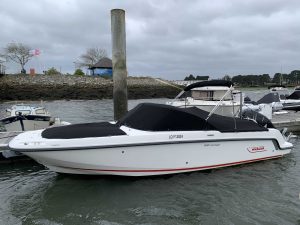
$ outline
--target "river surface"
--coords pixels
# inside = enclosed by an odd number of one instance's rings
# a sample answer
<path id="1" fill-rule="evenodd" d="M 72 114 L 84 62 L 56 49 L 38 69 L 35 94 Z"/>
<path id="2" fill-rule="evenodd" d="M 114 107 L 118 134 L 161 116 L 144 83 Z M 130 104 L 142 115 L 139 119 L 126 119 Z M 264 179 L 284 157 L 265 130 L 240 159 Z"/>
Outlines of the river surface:
<path id="1" fill-rule="evenodd" d="M 141 225 L 160 224 L 172 225 L 181 224 L 189 224 L 193 225 L 204 224 L 218 224 L 223 225 L 232 224 L 295 225 L 300 223 L 300 139 L 296 138 L 294 142 L 295 148 L 291 154 L 281 159 L 213 170 L 158 177 L 138 178 L 115 177 L 109 176 L 91 176 L 63 175 L 55 173 L 32 161 L 18 162 L 11 164 L 0 164 L 0 225 L 81 225 L 85 224 L 102 225 L 141 224 Z M 74 123 L 112 120 L 113 111 L 112 100 L 93 100 L 89 101 L 52 101 L 43 103 L 53 116 L 57 116 L 66 121 Z M 164 103 L 168 99 L 153 99 L 151 100 L 135 100 L 129 101 L 129 108 L 133 107 L 140 102 L 155 102 Z M 1 112 L 14 103 L 1 103 L 0 108 Z"/>

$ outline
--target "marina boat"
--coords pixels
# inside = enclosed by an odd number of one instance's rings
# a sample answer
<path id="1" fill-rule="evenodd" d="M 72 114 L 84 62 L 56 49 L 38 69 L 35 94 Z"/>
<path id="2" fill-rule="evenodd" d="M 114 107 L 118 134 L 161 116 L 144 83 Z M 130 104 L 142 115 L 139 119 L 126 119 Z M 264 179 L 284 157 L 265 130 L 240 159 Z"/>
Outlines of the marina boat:
<path id="1" fill-rule="evenodd" d="M 197 107 L 203 110 L 210 112 L 214 109 L 217 104 L 219 104 L 214 113 L 225 116 L 229 116 L 236 115 L 240 109 L 240 105 L 244 103 L 241 101 L 240 92 L 234 90 L 232 81 L 218 80 L 212 80 L 210 81 L 205 81 L 194 83 L 184 88 L 184 90 L 177 95 L 173 101 L 166 103 L 170 105 L 182 108 L 193 107 Z"/>
<path id="2" fill-rule="evenodd" d="M 243 112 L 248 111 L 258 112 L 258 113 L 262 114 L 268 118 L 268 119 L 272 119 L 272 114 L 276 112 L 281 111 L 283 108 L 283 106 L 281 102 L 280 101 L 279 94 L 277 93 L 269 93 L 265 95 L 257 101 L 252 101 L 247 95 L 244 100 L 244 104 L 242 110 Z"/>
<path id="3" fill-rule="evenodd" d="M 100 175 L 142 176 L 171 174 L 203 170 L 255 162 L 265 160 L 279 158 L 289 153 L 293 147 L 278 130 L 273 128 L 271 124 L 262 125 L 253 121 L 232 117 L 226 117 L 209 113 L 196 107 L 180 108 L 163 104 L 143 103 L 130 110 L 119 122 L 107 122 L 80 124 L 49 128 L 42 130 L 24 132 L 10 141 L 9 146 L 11 150 L 27 155 L 52 170 L 61 173 Z"/>
<path id="4" fill-rule="evenodd" d="M 46 128 L 50 126 L 58 126 L 70 124 L 69 122 L 62 121 L 58 118 L 53 118 L 45 108 L 41 106 L 37 107 L 31 105 L 21 104 L 11 106 L 13 107 L 6 109 L 6 117 L 0 120 L 0 153 L 6 158 L 14 157 L 16 154 L 8 150 L 8 144 L 11 139 L 15 136 L 25 131 L 35 130 L 42 129 Z"/>
<path id="5" fill-rule="evenodd" d="M 6 109 L 6 117 L 0 120 L 0 123 L 4 126 L 5 130 L 6 131 L 10 132 L 11 131 L 25 131 L 32 130 L 43 129 L 47 127 L 53 123 L 53 121 L 51 121 L 51 117 L 44 107 L 37 107 L 29 105 L 21 104 L 17 104 L 8 109 Z"/>
<path id="6" fill-rule="evenodd" d="M 280 102 L 283 106 L 283 110 L 287 110 L 300 111 L 300 91 L 297 87 L 292 94 L 287 88 L 283 87 L 285 86 L 276 87 L 272 86 L 270 87 L 269 88 L 272 94 L 273 93 L 278 93 Z"/>

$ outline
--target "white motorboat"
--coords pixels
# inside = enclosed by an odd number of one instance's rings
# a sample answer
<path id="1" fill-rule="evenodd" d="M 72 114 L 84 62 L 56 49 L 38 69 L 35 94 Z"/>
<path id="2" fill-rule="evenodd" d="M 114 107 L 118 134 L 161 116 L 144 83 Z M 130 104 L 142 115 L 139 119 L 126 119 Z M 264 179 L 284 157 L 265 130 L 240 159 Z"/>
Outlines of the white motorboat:
<path id="1" fill-rule="evenodd" d="M 278 93 L 280 102 L 283 106 L 283 110 L 287 110 L 300 111 L 300 90 L 297 88 L 294 89 L 294 92 L 291 93 L 285 86 L 270 86 L 269 88 L 271 93 Z"/>
<path id="2" fill-rule="evenodd" d="M 261 98 L 257 101 L 252 101 L 249 96 L 245 97 L 244 102 L 242 109 L 243 114 L 247 113 L 248 114 L 252 112 L 254 117 L 258 113 L 262 114 L 270 120 L 272 119 L 272 117 L 273 113 L 281 111 L 283 107 L 282 103 L 280 102 L 279 95 L 278 93 L 268 93 Z"/>
<path id="3" fill-rule="evenodd" d="M 8 144 L 11 139 L 22 132 L 26 131 L 42 129 L 46 128 L 50 126 L 58 126 L 71 124 L 67 122 L 62 121 L 58 118 L 53 118 L 45 108 L 41 106 L 35 106 L 23 104 L 17 104 L 6 110 L 6 117 L 0 120 L 0 153 L 6 158 L 10 158 L 15 156 L 19 156 L 21 154 L 16 154 L 8 149 Z"/>
<path id="4" fill-rule="evenodd" d="M 277 129 L 265 127 L 253 121 L 232 117 L 226 117 L 209 113 L 196 107 L 186 108 L 180 108 L 167 105 L 150 103 L 143 103 L 130 110 L 118 123 L 108 122 L 81 124 L 50 128 L 42 130 L 24 132 L 13 139 L 9 144 L 10 149 L 28 156 L 52 170 L 60 173 L 106 175 L 141 176 L 169 174 L 195 171 L 236 165 L 264 160 L 279 158 L 289 153 L 293 147 Z"/>
<path id="5" fill-rule="evenodd" d="M 8 109 L 6 109 L 6 117 L 0 120 L 0 123 L 4 126 L 5 130 L 9 132 L 12 131 L 27 131 L 32 130 L 43 129 L 47 127 L 53 123 L 53 121 L 51 121 L 51 116 L 46 110 L 44 107 L 37 107 L 29 105 L 23 104 L 17 104 Z"/>
<path id="6" fill-rule="evenodd" d="M 240 109 L 240 105 L 243 104 L 240 97 L 241 93 L 237 91 L 234 91 L 233 84 L 231 81 L 219 80 L 213 80 L 209 81 L 205 81 L 194 83 L 184 88 L 184 90 L 177 95 L 173 101 L 169 102 L 166 104 L 182 108 L 193 107 L 197 107 L 203 110 L 210 112 L 214 109 L 217 104 L 219 104 L 214 113 L 225 116 L 232 116 L 237 114 Z"/>

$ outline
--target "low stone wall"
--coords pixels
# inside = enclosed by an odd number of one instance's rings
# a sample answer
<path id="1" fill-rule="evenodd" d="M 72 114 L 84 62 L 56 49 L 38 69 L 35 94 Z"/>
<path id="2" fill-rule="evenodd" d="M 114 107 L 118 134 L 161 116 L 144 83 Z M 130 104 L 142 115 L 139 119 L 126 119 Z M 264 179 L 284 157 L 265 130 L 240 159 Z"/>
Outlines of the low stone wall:
<path id="1" fill-rule="evenodd" d="M 0 78 L 0 100 L 4 101 L 9 100 L 47 100 L 70 99 L 110 99 L 113 95 L 113 81 L 99 77 L 63 75 L 38 75 L 34 76 L 24 75 L 6 75 L 1 77 Z M 128 77 L 128 98 L 131 99 L 154 98 L 174 98 L 180 90 L 180 88 L 169 85 L 149 77 Z"/>

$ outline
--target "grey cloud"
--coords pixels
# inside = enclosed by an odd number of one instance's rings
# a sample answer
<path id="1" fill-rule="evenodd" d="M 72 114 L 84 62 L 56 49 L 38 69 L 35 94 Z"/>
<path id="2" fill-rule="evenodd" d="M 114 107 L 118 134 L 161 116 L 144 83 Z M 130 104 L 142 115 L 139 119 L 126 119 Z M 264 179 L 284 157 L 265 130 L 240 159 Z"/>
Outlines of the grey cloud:
<path id="1" fill-rule="evenodd" d="M 114 8 L 123 8 L 126 12 L 127 46 L 127 62 L 129 74 L 136 75 L 148 75 L 170 79 L 182 79 L 190 73 L 197 75 L 209 75 L 216 78 L 224 75 L 268 73 L 272 75 L 283 67 L 284 72 L 289 72 L 294 69 L 300 69 L 299 61 L 300 43 L 299 23 L 300 19 L 300 2 L 296 0 L 270 0 L 266 1 L 254 0 L 230 0 L 226 1 L 196 0 L 189 1 L 179 0 L 168 0 L 164 1 L 154 0 L 109 1 L 91 0 L 87 1 L 71 0 L 52 1 L 48 0 L 41 1 L 29 0 L 25 1 L 9 0 L 1 0 L 0 5 L 0 25 L 3 29 L 1 33 L 0 47 L 4 47 L 7 43 L 14 41 L 28 44 L 34 48 L 41 48 L 42 54 L 39 59 L 31 62 L 28 66 L 44 68 L 55 67 L 61 67 L 62 71 L 73 73 L 75 59 L 89 47 L 98 46 L 107 50 L 110 56 L 111 46 L 110 23 L 110 10 Z M 16 65 L 9 65 L 11 71 L 17 71 Z"/>

